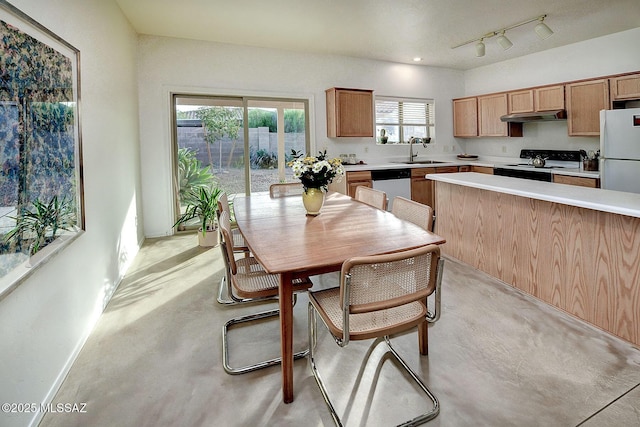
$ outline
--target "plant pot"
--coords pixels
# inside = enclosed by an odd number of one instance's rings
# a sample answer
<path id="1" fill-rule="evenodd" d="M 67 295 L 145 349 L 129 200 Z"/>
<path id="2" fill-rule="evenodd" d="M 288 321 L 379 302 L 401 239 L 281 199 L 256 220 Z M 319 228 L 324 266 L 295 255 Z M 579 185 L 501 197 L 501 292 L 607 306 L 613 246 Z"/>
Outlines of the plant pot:
<path id="1" fill-rule="evenodd" d="M 29 267 L 33 267 L 38 264 L 47 257 L 58 249 L 66 239 L 59 237 L 57 238 L 47 238 L 43 243 L 38 251 L 34 254 L 30 254 L 27 266 Z M 33 246 L 33 243 L 30 245 Z"/>
<path id="2" fill-rule="evenodd" d="M 213 228 L 207 228 L 207 230 L 204 234 L 201 227 L 198 231 L 198 236 L 199 246 L 204 247 L 213 247 L 218 245 L 218 234 L 217 229 Z"/>

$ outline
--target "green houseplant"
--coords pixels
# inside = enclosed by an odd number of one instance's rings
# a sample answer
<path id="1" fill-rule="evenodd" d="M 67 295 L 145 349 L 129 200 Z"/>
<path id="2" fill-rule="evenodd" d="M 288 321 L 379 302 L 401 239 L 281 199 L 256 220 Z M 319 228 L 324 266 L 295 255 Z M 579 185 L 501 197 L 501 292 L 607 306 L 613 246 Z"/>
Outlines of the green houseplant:
<path id="1" fill-rule="evenodd" d="M 186 200 L 189 196 L 189 191 L 200 187 L 206 187 L 210 185 L 214 178 L 209 167 L 203 167 L 201 163 L 196 156 L 196 152 L 189 148 L 178 148 L 178 180 L 179 196 L 180 200 Z"/>
<path id="2" fill-rule="evenodd" d="M 174 226 L 184 225 L 193 219 L 198 218 L 200 223 L 200 227 L 198 233 L 200 246 L 215 246 L 218 242 L 217 225 L 216 216 L 218 199 L 223 190 L 216 186 L 209 187 L 199 187 L 193 188 L 187 193 L 185 198 L 187 205 L 184 213 L 179 216 Z"/>
<path id="3" fill-rule="evenodd" d="M 60 231 L 74 231 L 77 222 L 75 208 L 73 202 L 65 197 L 59 200 L 57 195 L 45 203 L 38 199 L 33 202 L 33 209 L 23 208 L 17 217 L 10 217 L 16 221 L 16 226 L 5 235 L 5 241 L 9 241 L 13 240 L 19 243 L 29 242 L 29 255 L 32 256 L 48 244 L 55 240 Z"/>

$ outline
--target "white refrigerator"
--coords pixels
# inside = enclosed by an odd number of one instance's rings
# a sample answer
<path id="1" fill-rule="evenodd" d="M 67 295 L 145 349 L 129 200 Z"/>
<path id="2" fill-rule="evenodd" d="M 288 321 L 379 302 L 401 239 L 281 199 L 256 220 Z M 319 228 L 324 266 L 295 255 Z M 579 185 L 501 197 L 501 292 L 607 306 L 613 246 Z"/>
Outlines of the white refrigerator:
<path id="1" fill-rule="evenodd" d="M 609 110 L 601 110 L 600 115 L 600 170 L 601 188 L 605 189 L 629 192 L 640 193 L 640 108 L 633 108 L 629 109 Z"/>

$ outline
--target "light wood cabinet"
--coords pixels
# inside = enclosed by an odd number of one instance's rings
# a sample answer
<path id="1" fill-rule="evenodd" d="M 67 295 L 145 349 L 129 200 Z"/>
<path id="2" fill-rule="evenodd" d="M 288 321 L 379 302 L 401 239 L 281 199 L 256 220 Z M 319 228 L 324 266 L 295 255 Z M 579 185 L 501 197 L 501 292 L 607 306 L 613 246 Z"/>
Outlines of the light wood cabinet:
<path id="1" fill-rule="evenodd" d="M 555 86 L 550 86 L 534 88 L 533 90 L 534 100 L 534 107 L 535 111 L 549 111 L 565 109 L 565 89 L 564 85 L 557 85 Z"/>
<path id="2" fill-rule="evenodd" d="M 435 186 L 435 182 L 425 177 L 427 174 L 440 173 L 454 173 L 459 172 L 459 166 L 443 166 L 439 167 L 415 168 L 411 169 L 411 199 L 434 208 L 435 197 L 434 193 Z"/>
<path id="3" fill-rule="evenodd" d="M 531 89 L 525 90 L 510 92 L 507 93 L 508 101 L 508 114 L 512 114 L 534 112 L 534 91 Z"/>
<path id="4" fill-rule="evenodd" d="M 459 166 L 459 172 L 472 172 L 488 174 L 493 174 L 493 167 L 482 166 L 470 165 L 462 165 L 464 166 Z"/>
<path id="5" fill-rule="evenodd" d="M 600 110 L 609 108 L 609 92 L 607 79 L 599 79 L 567 84 L 566 87 L 566 93 L 568 132 L 569 136 L 598 136 L 600 132 L 599 114 Z"/>
<path id="6" fill-rule="evenodd" d="M 508 108 L 509 114 L 549 111 L 565 109 L 564 85 L 537 87 L 529 89 L 507 92 L 508 100 Z"/>
<path id="7" fill-rule="evenodd" d="M 499 118 L 507 113 L 507 93 L 502 93 L 477 97 L 463 98 L 453 100 L 453 128 L 454 137 L 461 137 L 465 138 L 474 137 L 485 137 L 504 136 L 522 137 L 522 123 L 504 123 Z"/>
<path id="8" fill-rule="evenodd" d="M 504 123 L 499 120 L 502 115 L 560 110 L 567 109 L 568 136 L 599 136 L 599 111 L 603 109 L 625 108 L 625 103 L 630 100 L 640 100 L 640 71 L 626 74 L 614 75 L 589 80 L 569 82 L 499 93 L 488 94 L 471 97 L 453 99 L 453 137 L 523 137 L 523 123 Z"/>
<path id="9" fill-rule="evenodd" d="M 373 91 L 369 90 L 334 88 L 326 89 L 327 137 L 374 137 L 374 106 Z"/>
<path id="10" fill-rule="evenodd" d="M 455 99 L 453 101 L 453 122 L 454 124 L 453 137 L 478 137 L 478 111 L 477 100 L 476 96 L 471 98 Z"/>
<path id="11" fill-rule="evenodd" d="M 328 185 L 329 190 L 338 192 L 353 197 L 355 196 L 355 190 L 357 186 L 361 186 L 373 187 L 373 183 L 371 173 L 371 171 L 347 171 L 344 178 L 340 182 L 335 181 Z"/>
<path id="12" fill-rule="evenodd" d="M 630 75 L 622 76 L 609 79 L 611 100 L 615 101 L 636 99 L 640 99 L 640 74 L 634 74 Z"/>
<path id="13" fill-rule="evenodd" d="M 435 173 L 435 167 L 431 167 L 429 168 L 417 168 L 411 169 L 411 199 L 420 203 L 433 207 L 434 199 L 434 182 L 425 178 L 425 175 Z"/>
<path id="14" fill-rule="evenodd" d="M 508 136 L 508 128 L 507 123 L 501 121 L 500 117 L 507 114 L 507 93 L 486 95 L 478 97 L 478 132 L 479 136 L 489 136 L 493 137 Z"/>
<path id="15" fill-rule="evenodd" d="M 507 93 L 494 94 L 481 96 L 478 97 L 478 134 L 482 137 L 523 137 L 523 123 L 501 122 L 500 117 L 508 113 L 508 98 Z"/>
<path id="16" fill-rule="evenodd" d="M 600 188 L 600 182 L 598 178 L 581 177 L 575 176 L 563 175 L 553 174 L 553 182 L 556 183 L 581 186 L 593 188 Z"/>
<path id="17" fill-rule="evenodd" d="M 471 172 L 481 173 L 488 174 L 492 174 L 493 176 L 494 171 L 493 167 L 477 166 L 472 165 L 470 169 Z"/>

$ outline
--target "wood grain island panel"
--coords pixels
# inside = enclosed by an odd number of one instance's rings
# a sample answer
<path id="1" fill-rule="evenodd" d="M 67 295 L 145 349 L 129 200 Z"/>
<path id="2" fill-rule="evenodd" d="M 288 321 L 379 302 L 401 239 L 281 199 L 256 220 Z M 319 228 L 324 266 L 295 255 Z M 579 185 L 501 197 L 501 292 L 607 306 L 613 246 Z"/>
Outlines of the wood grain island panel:
<path id="1" fill-rule="evenodd" d="M 475 267 L 539 299 L 636 345 L 640 345 L 640 218 L 484 189 L 440 181 L 436 181 L 436 232 L 448 241 L 442 247 L 444 253 Z"/>

